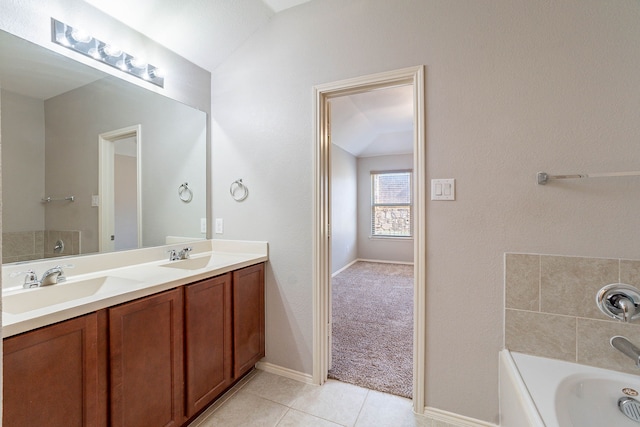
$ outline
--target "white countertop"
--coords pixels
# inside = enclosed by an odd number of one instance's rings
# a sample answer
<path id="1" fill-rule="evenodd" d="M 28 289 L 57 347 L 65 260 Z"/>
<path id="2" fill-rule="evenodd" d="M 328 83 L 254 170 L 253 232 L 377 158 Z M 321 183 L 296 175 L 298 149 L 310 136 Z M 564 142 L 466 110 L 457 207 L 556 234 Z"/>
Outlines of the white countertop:
<path id="1" fill-rule="evenodd" d="M 267 242 L 250 242 L 210 240 L 195 244 L 189 244 L 194 250 L 190 260 L 169 262 L 165 251 L 181 246 L 174 245 L 108 254 L 98 254 L 58 260 L 48 260 L 24 264 L 3 266 L 3 298 L 2 331 L 3 338 L 75 317 L 200 280 L 269 260 Z M 33 289 L 22 289 L 22 279 L 9 278 L 12 272 L 34 269 L 39 277 L 46 268 L 73 263 L 75 268 L 65 269 L 67 280 L 59 284 Z M 86 290 L 98 283 L 106 283 L 86 296 L 77 297 L 76 291 L 82 288 Z M 12 298 L 26 302 L 27 308 L 34 300 L 36 308 L 26 310 L 13 302 Z M 70 300 L 59 302 L 54 300 L 60 295 L 72 295 Z M 182 263 L 190 268 L 175 268 Z"/>

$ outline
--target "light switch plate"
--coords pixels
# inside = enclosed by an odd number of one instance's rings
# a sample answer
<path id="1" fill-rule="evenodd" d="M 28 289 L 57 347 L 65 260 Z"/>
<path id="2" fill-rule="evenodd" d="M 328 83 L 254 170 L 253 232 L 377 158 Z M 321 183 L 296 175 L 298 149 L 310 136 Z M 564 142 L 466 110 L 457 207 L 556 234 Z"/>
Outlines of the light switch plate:
<path id="1" fill-rule="evenodd" d="M 206 233 L 207 231 L 207 222 L 206 218 L 201 218 L 200 223 L 200 232 L 202 233 Z"/>
<path id="2" fill-rule="evenodd" d="M 431 200 L 440 201 L 440 200 L 451 201 L 455 200 L 455 179 L 431 179 Z"/>
<path id="3" fill-rule="evenodd" d="M 215 221 L 215 233 L 218 234 L 223 234 L 223 219 L 221 218 L 216 218 Z"/>

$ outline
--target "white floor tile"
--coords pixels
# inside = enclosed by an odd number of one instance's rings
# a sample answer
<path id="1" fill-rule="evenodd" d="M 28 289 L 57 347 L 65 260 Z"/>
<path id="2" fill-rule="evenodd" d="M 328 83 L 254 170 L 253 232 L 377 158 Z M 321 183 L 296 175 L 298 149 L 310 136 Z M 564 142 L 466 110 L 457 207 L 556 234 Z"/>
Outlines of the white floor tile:
<path id="1" fill-rule="evenodd" d="M 329 379 L 323 386 L 314 386 L 262 371 L 254 371 L 227 395 L 228 399 L 215 404 L 201 415 L 190 427 L 452 427 L 450 424 L 432 421 L 424 416 L 414 414 L 411 400 L 371 390 Z"/>
<path id="2" fill-rule="evenodd" d="M 363 388 L 333 380 L 329 380 L 322 386 L 305 390 L 303 394 L 293 403 L 292 408 L 348 427 L 354 426 L 368 392 L 368 390 Z"/>
<path id="3" fill-rule="evenodd" d="M 342 427 L 341 425 L 304 413 L 291 408 L 285 415 L 284 417 L 276 427 Z"/>
<path id="4" fill-rule="evenodd" d="M 310 385 L 274 374 L 262 371 L 258 371 L 254 378 L 244 386 L 242 390 L 286 406 L 290 406 L 306 390 L 315 387 Z"/>
<path id="5" fill-rule="evenodd" d="M 228 427 L 275 427 L 282 418 L 288 409 L 287 407 L 244 391 L 240 390 L 217 410 L 199 425 L 199 427 L 217 427 L 221 426 Z"/>
<path id="6" fill-rule="evenodd" d="M 430 420 L 423 416 L 418 415 L 413 412 L 413 406 L 411 400 L 401 397 L 373 391 L 369 391 L 366 399 L 355 426 L 362 427 L 432 427 Z"/>

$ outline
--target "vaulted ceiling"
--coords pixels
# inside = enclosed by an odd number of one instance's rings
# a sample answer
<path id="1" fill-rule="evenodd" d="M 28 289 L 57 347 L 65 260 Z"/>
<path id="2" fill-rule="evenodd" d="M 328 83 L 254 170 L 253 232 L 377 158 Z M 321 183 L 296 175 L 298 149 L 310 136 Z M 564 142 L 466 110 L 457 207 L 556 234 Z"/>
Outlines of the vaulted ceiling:
<path id="1" fill-rule="evenodd" d="M 85 1 L 181 55 L 205 69 L 212 71 L 257 30 L 268 22 L 277 13 L 310 0 L 134 0 L 85 0 Z M 199 43 L 193 43 L 195 37 Z M 206 52 L 201 48 L 207 46 Z"/>
<path id="2" fill-rule="evenodd" d="M 413 85 L 404 85 L 335 98 L 331 100 L 331 142 L 343 149 L 356 157 L 368 157 L 393 154 L 408 154 L 413 152 L 413 137 L 414 123 L 413 100 Z"/>
<path id="3" fill-rule="evenodd" d="M 276 14 L 301 5 L 311 0 L 89 0 L 87 2 L 188 59 L 192 62 L 212 72 L 251 36 L 269 21 Z M 334 143 L 356 156 L 370 156 L 387 154 L 408 153 L 412 151 L 413 131 L 413 103 L 410 85 L 398 88 L 375 91 L 332 100 L 333 116 L 332 130 Z"/>

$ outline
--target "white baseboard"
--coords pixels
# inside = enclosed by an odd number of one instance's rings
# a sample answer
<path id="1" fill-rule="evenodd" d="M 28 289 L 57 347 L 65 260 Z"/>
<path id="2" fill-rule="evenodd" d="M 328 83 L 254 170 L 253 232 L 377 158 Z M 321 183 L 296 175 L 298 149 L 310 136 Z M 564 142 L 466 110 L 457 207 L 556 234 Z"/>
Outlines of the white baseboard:
<path id="1" fill-rule="evenodd" d="M 410 265 L 414 265 L 414 263 L 412 262 L 393 261 L 385 260 L 362 259 L 359 258 L 354 260 L 340 269 L 333 273 L 332 274 L 332 278 L 350 267 L 354 264 L 358 262 L 367 262 L 378 263 L 395 264 Z"/>
<path id="2" fill-rule="evenodd" d="M 424 412 L 424 416 L 433 420 L 444 422 L 456 427 L 498 427 L 497 425 L 457 414 L 441 410 L 435 408 L 425 407 Z M 312 375 L 286 368 L 266 362 L 257 362 L 256 368 L 263 371 L 308 384 L 315 385 Z"/>
<path id="3" fill-rule="evenodd" d="M 355 259 L 340 269 L 333 273 L 332 274 L 332 278 L 350 267 L 359 261 L 358 259 Z"/>
<path id="4" fill-rule="evenodd" d="M 395 264 L 410 265 L 414 265 L 414 262 L 409 262 L 395 261 L 385 260 L 365 259 L 357 259 L 356 262 L 359 261 L 365 262 L 380 263 Z"/>
<path id="5" fill-rule="evenodd" d="M 315 385 L 313 381 L 312 375 L 303 373 L 266 362 L 259 362 L 256 364 L 256 368 L 263 371 L 274 374 L 294 380 L 308 384 Z"/>
<path id="6" fill-rule="evenodd" d="M 432 420 L 444 422 L 456 427 L 498 427 L 498 425 L 487 422 L 457 414 L 430 407 L 425 407 L 424 411 L 424 415 Z"/>

